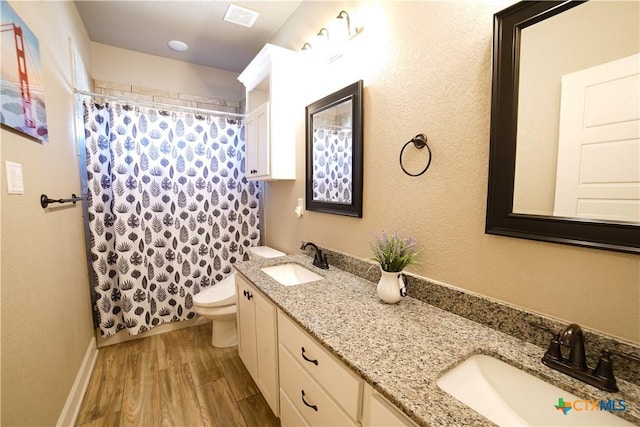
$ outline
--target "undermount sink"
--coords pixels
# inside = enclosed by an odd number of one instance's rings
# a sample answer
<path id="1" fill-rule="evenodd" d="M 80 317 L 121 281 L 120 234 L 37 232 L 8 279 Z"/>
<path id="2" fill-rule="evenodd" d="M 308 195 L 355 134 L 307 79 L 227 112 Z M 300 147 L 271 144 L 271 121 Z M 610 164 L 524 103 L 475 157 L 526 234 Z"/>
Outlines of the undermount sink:
<path id="1" fill-rule="evenodd" d="M 315 273 L 296 263 L 289 263 L 275 266 L 262 268 L 262 271 L 281 284 L 285 286 L 292 286 L 324 279 L 323 277 Z"/>
<path id="2" fill-rule="evenodd" d="M 478 354 L 470 357 L 457 366 L 440 377 L 436 382 L 441 389 L 500 426 L 603 426 L 634 425 L 604 410 L 593 410 L 592 403 L 586 404 L 584 399 L 567 392 L 532 375 L 491 356 Z M 562 407 L 575 402 L 574 408 L 562 410 Z M 619 402 L 615 401 L 615 408 L 621 409 Z"/>

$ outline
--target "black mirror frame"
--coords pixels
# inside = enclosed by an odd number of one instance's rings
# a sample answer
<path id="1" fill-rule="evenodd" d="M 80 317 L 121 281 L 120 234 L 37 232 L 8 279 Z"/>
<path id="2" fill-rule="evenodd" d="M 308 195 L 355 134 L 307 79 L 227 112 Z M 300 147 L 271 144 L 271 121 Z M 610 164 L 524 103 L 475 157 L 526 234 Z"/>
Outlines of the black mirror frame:
<path id="1" fill-rule="evenodd" d="M 360 80 L 321 99 L 311 104 L 306 107 L 306 167 L 305 180 L 306 206 L 307 210 L 362 218 L 363 168 L 363 81 Z M 347 204 L 313 201 L 313 115 L 350 99 L 352 100 L 352 191 L 352 204 Z"/>
<path id="2" fill-rule="evenodd" d="M 554 217 L 513 213 L 513 199 L 516 153 L 519 60 L 520 52 L 520 38 L 522 29 L 584 3 L 580 1 L 522 1 L 494 15 L 493 54 L 493 69 L 489 169 L 486 224 L 485 233 L 491 234 L 573 245 L 636 254 L 640 254 L 640 226 L 595 220 Z"/>

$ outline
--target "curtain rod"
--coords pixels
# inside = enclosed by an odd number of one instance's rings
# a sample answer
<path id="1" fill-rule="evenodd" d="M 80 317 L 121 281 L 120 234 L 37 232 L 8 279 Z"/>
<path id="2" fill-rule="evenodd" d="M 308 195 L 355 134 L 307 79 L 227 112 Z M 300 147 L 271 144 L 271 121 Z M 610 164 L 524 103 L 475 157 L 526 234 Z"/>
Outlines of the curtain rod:
<path id="1" fill-rule="evenodd" d="M 129 103 L 137 103 L 149 105 L 153 105 L 155 107 L 161 107 L 169 109 L 175 109 L 206 113 L 216 115 L 228 116 L 241 119 L 246 117 L 246 114 L 233 113 L 227 112 L 194 107 L 189 107 L 169 104 L 152 101 L 148 101 L 124 97 L 126 96 L 118 96 L 108 95 L 74 89 L 74 93 L 78 95 L 103 98 L 115 101 L 123 101 Z"/>
<path id="2" fill-rule="evenodd" d="M 353 127 L 349 126 L 331 125 L 320 125 L 322 124 L 319 125 L 314 127 L 314 131 L 316 129 L 326 128 L 324 129 L 344 130 L 348 130 L 351 131 Z"/>

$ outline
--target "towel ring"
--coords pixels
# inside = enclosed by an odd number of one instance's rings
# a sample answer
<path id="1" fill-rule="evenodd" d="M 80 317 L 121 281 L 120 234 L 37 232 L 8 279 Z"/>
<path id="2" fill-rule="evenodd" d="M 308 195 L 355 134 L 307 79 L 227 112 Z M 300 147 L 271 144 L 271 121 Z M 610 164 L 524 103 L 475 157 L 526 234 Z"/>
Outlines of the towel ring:
<path id="1" fill-rule="evenodd" d="M 413 138 L 406 143 L 405 143 L 400 152 L 399 159 L 400 166 L 404 173 L 410 176 L 415 177 L 419 176 L 425 173 L 430 166 L 432 158 L 432 153 L 427 143 L 427 139 L 426 135 L 422 134 L 418 134 Z M 420 172 L 416 174 L 411 173 L 406 170 L 403 164 L 402 158 L 405 148 L 412 143 L 418 149 L 427 148 L 429 155 L 428 161 L 424 169 Z"/>

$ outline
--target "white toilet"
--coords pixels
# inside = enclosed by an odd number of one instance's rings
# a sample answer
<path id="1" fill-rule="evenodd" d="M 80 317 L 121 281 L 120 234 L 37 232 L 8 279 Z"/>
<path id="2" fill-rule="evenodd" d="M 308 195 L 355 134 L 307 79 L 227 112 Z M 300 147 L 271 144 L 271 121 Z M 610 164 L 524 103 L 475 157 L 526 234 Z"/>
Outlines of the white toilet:
<path id="1" fill-rule="evenodd" d="M 212 320 L 212 346 L 221 348 L 237 345 L 236 306 L 235 283 L 235 273 L 218 283 L 208 288 L 195 295 L 193 299 L 195 311 L 200 315 L 208 319 Z M 248 249 L 251 259 L 269 258 L 273 258 L 286 255 L 287 254 L 266 246 L 249 247 Z"/>

